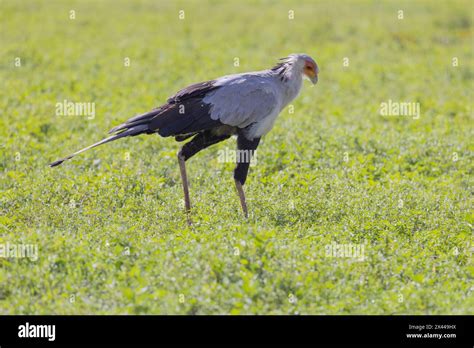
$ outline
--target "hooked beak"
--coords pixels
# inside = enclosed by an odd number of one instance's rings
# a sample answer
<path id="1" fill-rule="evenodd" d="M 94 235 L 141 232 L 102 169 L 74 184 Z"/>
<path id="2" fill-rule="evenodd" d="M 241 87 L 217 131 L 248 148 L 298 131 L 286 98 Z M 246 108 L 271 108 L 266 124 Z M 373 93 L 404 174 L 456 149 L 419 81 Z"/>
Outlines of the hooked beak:
<path id="1" fill-rule="evenodd" d="M 317 84 L 318 80 L 318 76 L 316 73 L 314 76 L 310 78 L 310 82 L 311 81 L 313 85 Z"/>

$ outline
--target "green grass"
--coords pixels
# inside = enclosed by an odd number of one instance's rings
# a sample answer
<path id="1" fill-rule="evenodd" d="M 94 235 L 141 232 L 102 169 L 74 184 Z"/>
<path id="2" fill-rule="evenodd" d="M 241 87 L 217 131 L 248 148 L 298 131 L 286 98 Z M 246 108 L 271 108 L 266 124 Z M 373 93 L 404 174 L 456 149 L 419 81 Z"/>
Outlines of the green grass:
<path id="1" fill-rule="evenodd" d="M 37 244 L 40 258 L 0 258 L 0 314 L 221 314 L 474 314 L 472 247 L 472 196 L 473 14 L 471 1 L 320 1 L 198 1 L 24 1 L 0 0 L 0 119 L 1 151 L 0 244 Z M 257 166 L 251 168 L 246 188 L 251 215 L 248 221 L 243 220 L 232 177 L 233 163 L 218 163 L 218 149 L 235 148 L 234 139 L 210 148 L 188 162 L 194 225 L 188 228 L 183 210 L 182 191 L 176 155 L 179 145 L 172 140 L 149 135 L 118 141 L 88 152 L 58 168 L 50 169 L 48 163 L 103 138 L 107 130 L 128 118 L 162 104 L 167 97 L 188 84 L 238 72 L 268 68 L 281 56 L 300 51 L 314 56 L 321 70 L 319 85 L 305 84 L 291 114 L 286 108 L 259 147 Z M 421 118 L 380 116 L 380 103 L 389 100 L 421 103 Z M 96 103 L 96 118 L 55 116 L 55 104 L 64 100 Z M 331 243 L 364 245 L 366 260 L 325 257 L 325 247 Z M 76 10 L 76 20 L 69 20 L 69 10 Z M 288 10 L 295 10 L 295 20 L 288 20 Z M 131 58 L 131 67 L 124 67 L 124 57 Z M 185 9 L 185 20 L 177 19 L 180 10 Z M 399 9 L 404 10 L 404 20 L 397 19 Z M 15 57 L 21 57 L 21 67 L 15 67 Z M 349 57 L 349 66 L 343 67 L 343 57 Z M 452 67 L 453 56 L 458 58 L 459 66 Z M 234 67 L 234 57 L 240 58 L 240 66 Z"/>

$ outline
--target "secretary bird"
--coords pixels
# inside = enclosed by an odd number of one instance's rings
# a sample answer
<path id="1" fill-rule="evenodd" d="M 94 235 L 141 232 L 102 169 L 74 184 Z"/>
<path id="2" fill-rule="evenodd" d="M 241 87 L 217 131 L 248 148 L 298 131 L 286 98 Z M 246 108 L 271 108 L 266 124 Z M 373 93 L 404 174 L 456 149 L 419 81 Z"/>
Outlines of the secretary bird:
<path id="1" fill-rule="evenodd" d="M 234 170 L 234 180 L 244 215 L 248 219 L 248 211 L 243 186 L 246 180 L 252 154 L 257 148 L 261 138 L 271 130 L 278 114 L 299 94 L 305 75 L 315 85 L 318 80 L 319 68 L 315 61 L 307 54 L 291 54 L 269 70 L 230 75 L 204 82 L 193 84 L 183 89 L 168 99 L 167 103 L 149 112 L 131 118 L 124 123 L 113 128 L 108 132 L 113 135 L 57 161 L 51 163 L 49 167 L 54 167 L 91 148 L 125 137 L 157 133 L 163 137 L 173 136 L 179 142 L 192 138 L 180 150 L 177 155 L 182 179 L 186 212 L 189 213 L 191 207 L 185 162 L 201 150 L 227 139 L 233 135 L 237 135 L 237 149 L 251 154 L 247 156 L 237 156 L 239 159 Z"/>

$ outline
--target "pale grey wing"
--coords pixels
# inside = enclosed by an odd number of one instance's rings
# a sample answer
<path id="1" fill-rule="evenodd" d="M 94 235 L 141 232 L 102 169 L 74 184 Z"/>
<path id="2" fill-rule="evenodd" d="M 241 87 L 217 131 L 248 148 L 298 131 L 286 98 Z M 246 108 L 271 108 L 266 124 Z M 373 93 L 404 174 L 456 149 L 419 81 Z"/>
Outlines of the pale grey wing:
<path id="1" fill-rule="evenodd" d="M 222 77 L 222 81 L 218 81 L 220 88 L 208 94 L 202 101 L 211 105 L 211 111 L 210 115 L 212 119 L 217 120 L 225 124 L 242 128 L 259 121 L 278 110 L 279 104 L 277 89 L 273 84 L 274 80 L 265 76 L 249 75 Z"/>

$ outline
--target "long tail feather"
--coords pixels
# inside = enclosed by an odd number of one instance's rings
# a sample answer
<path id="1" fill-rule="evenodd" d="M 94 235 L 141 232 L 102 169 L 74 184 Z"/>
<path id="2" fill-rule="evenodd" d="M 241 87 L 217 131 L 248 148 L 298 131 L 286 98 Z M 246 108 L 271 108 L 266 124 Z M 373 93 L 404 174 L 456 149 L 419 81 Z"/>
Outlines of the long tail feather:
<path id="1" fill-rule="evenodd" d="M 159 112 L 163 111 L 163 107 L 161 107 L 153 110 L 149 112 L 139 115 L 133 117 L 129 119 L 125 122 L 111 129 L 108 133 L 110 134 L 118 132 L 124 129 L 129 129 L 129 128 L 145 124 L 148 124 Z"/>
<path id="2" fill-rule="evenodd" d="M 148 125 L 141 125 L 136 127 L 133 127 L 119 134 L 113 135 L 98 142 L 80 150 L 66 157 L 56 161 L 49 164 L 50 167 L 54 167 L 57 166 L 81 153 L 98 146 L 118 139 L 124 137 L 130 136 L 134 136 L 142 133 L 148 129 Z"/>

